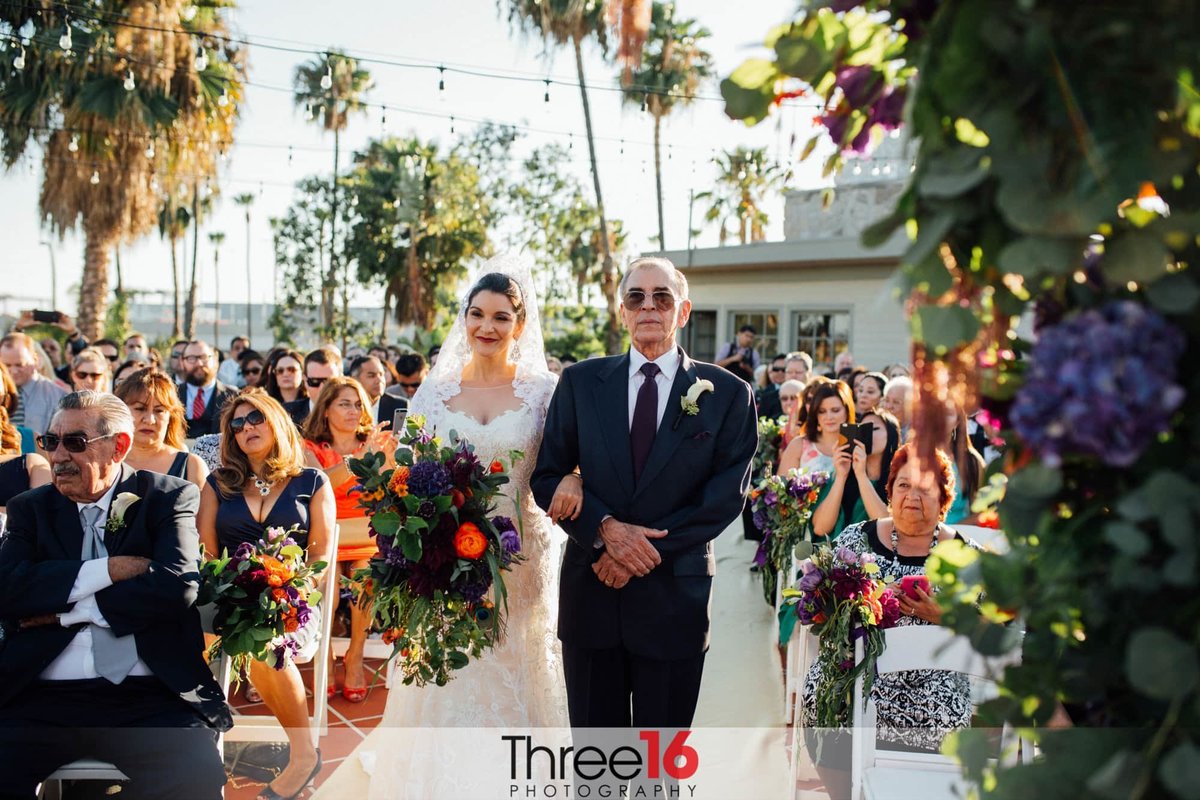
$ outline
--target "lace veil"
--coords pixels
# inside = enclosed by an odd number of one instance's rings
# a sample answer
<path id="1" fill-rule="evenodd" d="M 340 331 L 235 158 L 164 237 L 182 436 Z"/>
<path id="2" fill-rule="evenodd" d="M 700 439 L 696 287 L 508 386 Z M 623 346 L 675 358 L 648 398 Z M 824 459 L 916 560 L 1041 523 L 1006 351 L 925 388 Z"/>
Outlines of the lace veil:
<path id="1" fill-rule="evenodd" d="M 539 428 L 544 419 L 549 400 L 558 379 L 547 367 L 538 300 L 535 293 L 532 272 L 532 259 L 526 254 L 503 253 L 481 263 L 470 270 L 453 326 L 443 343 L 436 363 L 412 400 L 409 413 L 425 415 L 427 429 L 442 427 L 439 422 L 447 400 L 460 393 L 462 374 L 471 357 L 471 349 L 466 336 L 465 323 L 468 296 L 471 289 L 482 276 L 495 272 L 510 276 L 518 285 L 525 302 L 526 318 L 521 335 L 516 339 L 510 357 L 517 367 L 513 385 L 516 396 L 536 412 Z"/>

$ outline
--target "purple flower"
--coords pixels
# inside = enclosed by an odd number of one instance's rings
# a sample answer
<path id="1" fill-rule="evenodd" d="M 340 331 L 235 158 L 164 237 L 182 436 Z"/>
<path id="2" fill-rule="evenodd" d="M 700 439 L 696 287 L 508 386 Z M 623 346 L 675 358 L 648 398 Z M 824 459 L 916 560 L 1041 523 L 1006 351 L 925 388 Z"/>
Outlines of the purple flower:
<path id="1" fill-rule="evenodd" d="M 905 102 L 905 91 L 902 87 L 894 90 L 888 90 L 875 102 L 870 115 L 869 124 L 878 124 L 886 130 L 892 130 L 900 127 L 903 120 L 903 113 Z"/>
<path id="2" fill-rule="evenodd" d="M 844 67 L 838 70 L 835 79 L 835 85 L 842 90 L 846 104 L 855 109 L 865 109 L 873 103 L 879 95 L 882 89 L 883 83 L 881 76 L 870 65 Z"/>
<path id="3" fill-rule="evenodd" d="M 510 528 L 501 530 L 500 537 L 501 546 L 505 554 L 510 555 L 520 552 L 521 548 L 521 543 L 519 535 L 515 530 Z"/>
<path id="4" fill-rule="evenodd" d="M 250 558 L 255 554 L 254 546 L 248 542 L 242 542 L 237 548 L 234 556 L 237 560 L 242 561 Z"/>
<path id="5" fill-rule="evenodd" d="M 1132 301 L 1112 301 L 1097 309 L 1088 310 L 1040 331 L 1023 387 L 1017 394 L 1011 413 L 1012 428 L 1048 465 L 1057 466 L 1065 455 L 1091 456 L 1110 466 L 1127 467 L 1133 464 L 1157 435 L 1169 429 L 1171 416 L 1184 400 L 1185 390 L 1177 381 L 1178 362 L 1185 350 L 1185 338 L 1181 331 L 1152 310 Z"/>
<path id="6" fill-rule="evenodd" d="M 453 486 L 453 482 L 450 472 L 445 465 L 435 461 L 424 461 L 414 464 L 411 468 L 408 483 L 409 493 L 421 497 L 434 497 L 449 493 Z"/>
<path id="7" fill-rule="evenodd" d="M 842 563 L 848 565 L 855 565 L 859 563 L 859 557 L 853 550 L 848 547 L 843 545 L 838 547 L 835 553 L 836 559 Z"/>
<path id="8" fill-rule="evenodd" d="M 798 588 L 802 591 L 807 592 L 816 592 L 826 577 L 820 570 L 814 568 L 803 575 L 798 584 Z"/>
<path id="9" fill-rule="evenodd" d="M 840 148 L 846 133 L 849 117 L 849 113 L 839 113 L 836 111 L 830 113 L 824 114 L 819 117 L 819 121 L 827 130 L 833 142 Z"/>
<path id="10" fill-rule="evenodd" d="M 475 603 L 481 600 L 486 594 L 490 587 L 491 581 L 485 579 L 465 584 L 459 588 L 464 600 L 469 603 Z"/>

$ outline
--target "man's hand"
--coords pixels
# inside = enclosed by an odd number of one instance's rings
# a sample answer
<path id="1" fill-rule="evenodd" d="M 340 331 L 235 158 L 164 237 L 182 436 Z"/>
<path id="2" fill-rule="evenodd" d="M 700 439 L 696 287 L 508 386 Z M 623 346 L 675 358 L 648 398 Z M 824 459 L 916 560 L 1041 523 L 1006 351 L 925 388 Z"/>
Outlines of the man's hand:
<path id="1" fill-rule="evenodd" d="M 668 532 L 620 522 L 611 516 L 602 523 L 599 534 L 609 555 L 627 570 L 639 577 L 644 576 L 661 563 L 661 557 L 655 548 L 650 544 L 649 539 L 666 537 Z"/>
<path id="2" fill-rule="evenodd" d="M 23 630 L 38 627 L 53 625 L 59 625 L 59 621 L 57 615 L 52 613 L 48 613 L 25 618 L 19 621 L 19 628 Z"/>
<path id="3" fill-rule="evenodd" d="M 108 569 L 111 580 L 116 583 L 138 577 L 148 571 L 150 559 L 138 556 L 109 556 L 108 561 Z"/>
<path id="4" fill-rule="evenodd" d="M 599 560 L 593 564 L 592 568 L 598 579 L 610 588 L 617 589 L 623 588 L 633 576 L 631 572 L 616 561 L 608 552 L 602 554 Z"/>

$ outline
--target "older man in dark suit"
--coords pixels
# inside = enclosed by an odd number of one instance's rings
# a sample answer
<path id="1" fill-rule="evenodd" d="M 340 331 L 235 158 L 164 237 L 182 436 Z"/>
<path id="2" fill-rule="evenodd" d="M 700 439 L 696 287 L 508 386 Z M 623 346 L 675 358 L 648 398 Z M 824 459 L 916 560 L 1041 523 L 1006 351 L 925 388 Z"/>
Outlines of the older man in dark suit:
<path id="1" fill-rule="evenodd" d="M 8 532 L 0 541 L 0 621 L 5 633 L 0 649 L 0 798 L 33 798 L 36 785 L 61 765 L 86 756 L 112 762 L 131 779 L 120 796 L 138 798 L 219 798 L 225 777 L 216 737 L 232 725 L 228 707 L 202 656 L 204 644 L 195 601 L 199 580 L 199 551 L 195 517 L 200 495 L 192 483 L 123 466 L 132 441 L 133 422 L 126 405 L 111 395 L 82 391 L 65 396 L 39 444 L 51 456 L 53 483 L 16 496 L 8 505 Z"/>
<path id="2" fill-rule="evenodd" d="M 709 638 L 709 609 L 715 564 L 711 541 L 739 516 L 757 442 L 755 408 L 749 385 L 715 365 L 693 361 L 676 343 L 676 330 L 686 324 L 691 309 L 685 278 L 667 259 L 645 258 L 633 262 L 621 284 L 623 320 L 631 335 L 632 350 L 624 355 L 584 361 L 565 369 L 550 406 L 531 487 L 539 504 L 547 510 L 559 480 L 578 466 L 584 483 L 584 505 L 577 519 L 560 520 L 569 537 L 561 572 L 558 636 L 561 640 L 571 725 L 578 728 L 687 728 L 693 720 Z"/>
<path id="3" fill-rule="evenodd" d="M 188 429 L 187 438 L 193 439 L 203 435 L 219 432 L 220 416 L 226 402 L 237 395 L 239 389 L 217 381 L 217 366 L 212 348 L 206 342 L 198 340 L 187 343 L 181 358 L 184 379 L 179 388 L 180 399 L 184 406 Z"/>

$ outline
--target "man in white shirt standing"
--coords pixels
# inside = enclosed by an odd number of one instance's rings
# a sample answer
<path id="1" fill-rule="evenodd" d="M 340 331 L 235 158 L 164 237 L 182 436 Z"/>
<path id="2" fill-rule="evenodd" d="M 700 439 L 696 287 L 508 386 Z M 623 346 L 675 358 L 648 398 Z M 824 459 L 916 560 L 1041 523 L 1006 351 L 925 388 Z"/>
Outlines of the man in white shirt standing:
<path id="1" fill-rule="evenodd" d="M 39 443 L 51 459 L 53 483 L 16 496 L 8 505 L 8 532 L 0 541 L 0 774 L 0 796 L 33 798 L 37 784 L 58 767 L 86 756 L 112 762 L 130 778 L 121 796 L 141 798 L 220 798 L 225 776 L 216 738 L 232 724 L 222 693 L 202 659 L 203 637 L 194 603 L 198 588 L 197 488 L 186 481 L 130 468 L 122 464 L 132 444 L 133 420 L 125 404 L 112 395 L 83 391 L 65 396 Z"/>

